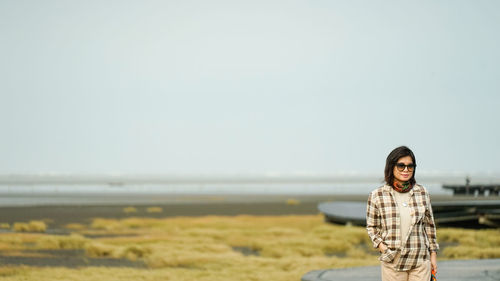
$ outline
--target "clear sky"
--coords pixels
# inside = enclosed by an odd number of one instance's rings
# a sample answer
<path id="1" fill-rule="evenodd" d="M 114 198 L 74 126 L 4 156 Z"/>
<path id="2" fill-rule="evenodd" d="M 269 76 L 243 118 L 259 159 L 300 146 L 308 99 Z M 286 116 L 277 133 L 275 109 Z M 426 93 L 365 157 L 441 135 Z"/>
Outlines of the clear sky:
<path id="1" fill-rule="evenodd" d="M 382 173 L 386 155 L 396 146 L 407 145 L 415 151 L 420 171 L 436 172 L 500 173 L 500 1 L 434 1 L 295 1 L 291 0 L 213 1 L 131 1 L 1 0 L 0 8 L 0 173 L 165 173 L 169 174 L 300 173 Z"/>

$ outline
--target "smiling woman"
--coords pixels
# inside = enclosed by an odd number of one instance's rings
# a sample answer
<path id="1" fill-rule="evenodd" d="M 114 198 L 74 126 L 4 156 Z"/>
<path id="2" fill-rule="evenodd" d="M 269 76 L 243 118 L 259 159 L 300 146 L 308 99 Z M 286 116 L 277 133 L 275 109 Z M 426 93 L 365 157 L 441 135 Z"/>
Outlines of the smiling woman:
<path id="1" fill-rule="evenodd" d="M 431 269 L 437 272 L 436 253 L 439 247 L 436 241 L 436 232 L 429 194 L 423 186 L 417 184 L 415 178 L 416 159 L 412 151 L 407 146 L 402 146 L 393 150 L 386 159 L 385 174 L 385 185 L 373 191 L 368 198 L 366 222 L 367 230 L 375 248 L 378 248 L 381 254 L 379 258 L 381 262 L 382 280 L 398 280 L 421 281 L 430 279 Z"/>
<path id="2" fill-rule="evenodd" d="M 390 171 L 391 164 L 387 165 L 386 178 L 386 182 L 393 182 L 393 186 L 397 192 L 406 192 L 415 184 L 414 171 L 416 166 L 414 156 L 411 156 L 405 156 L 398 159 L 387 159 L 391 162 L 397 161 L 392 170 L 392 175 Z"/>

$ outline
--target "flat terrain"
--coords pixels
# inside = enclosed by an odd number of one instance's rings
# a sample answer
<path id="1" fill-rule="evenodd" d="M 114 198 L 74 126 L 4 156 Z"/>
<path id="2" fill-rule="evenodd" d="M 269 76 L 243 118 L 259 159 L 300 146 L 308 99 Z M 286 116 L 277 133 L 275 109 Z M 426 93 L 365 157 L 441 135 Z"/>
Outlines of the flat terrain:
<path id="1" fill-rule="evenodd" d="M 361 227 L 334 225 L 327 223 L 317 209 L 317 203 L 327 201 L 365 201 L 367 196 L 351 195 L 317 195 L 313 196 L 293 195 L 246 195 L 182 195 L 100 196 L 97 200 L 95 196 L 83 195 L 79 198 L 59 194 L 60 198 L 47 198 L 60 203 L 56 205 L 22 206 L 5 206 L 0 208 L 0 278 L 7 281 L 99 280 L 116 281 L 141 280 L 198 280 L 209 281 L 250 280 L 297 281 L 310 270 L 366 266 L 378 264 L 376 251 L 372 249 L 365 229 Z M 438 235 L 442 248 L 439 259 L 490 258 L 500 258 L 500 229 L 473 230 L 438 228 Z M 449 195 L 432 200 L 454 200 Z"/>
<path id="2" fill-rule="evenodd" d="M 60 198 L 52 198 L 51 204 L 45 204 L 34 206 L 14 206 L 0 207 L 0 222 L 10 223 L 34 220 L 50 220 L 50 227 L 55 228 L 68 223 L 87 223 L 93 218 L 113 218 L 118 219 L 131 216 L 122 210 L 133 205 L 138 211 L 132 215 L 159 218 L 165 217 L 186 216 L 225 215 L 231 216 L 244 214 L 253 215 L 281 215 L 318 214 L 317 203 L 325 201 L 365 201 L 367 196 L 357 195 L 316 195 L 312 196 L 296 195 L 168 195 L 161 194 L 157 195 L 117 195 L 103 194 L 101 195 L 59 195 Z M 161 207 L 163 211 L 159 213 L 149 213 L 145 210 L 149 207 Z M 290 200 L 295 200 L 296 204 L 290 204 Z"/>

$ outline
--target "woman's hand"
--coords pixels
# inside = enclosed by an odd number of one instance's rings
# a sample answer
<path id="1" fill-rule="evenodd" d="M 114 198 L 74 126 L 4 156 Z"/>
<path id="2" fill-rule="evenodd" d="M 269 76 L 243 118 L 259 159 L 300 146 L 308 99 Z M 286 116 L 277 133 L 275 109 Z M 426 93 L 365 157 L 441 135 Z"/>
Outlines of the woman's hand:
<path id="1" fill-rule="evenodd" d="M 380 253 L 384 253 L 387 249 L 388 248 L 387 245 L 383 244 L 385 243 L 380 243 L 378 247 Z"/>
<path id="2" fill-rule="evenodd" d="M 436 251 L 435 253 L 434 251 L 430 253 L 431 269 L 435 271 L 436 273 L 437 271 L 437 256 Z"/>

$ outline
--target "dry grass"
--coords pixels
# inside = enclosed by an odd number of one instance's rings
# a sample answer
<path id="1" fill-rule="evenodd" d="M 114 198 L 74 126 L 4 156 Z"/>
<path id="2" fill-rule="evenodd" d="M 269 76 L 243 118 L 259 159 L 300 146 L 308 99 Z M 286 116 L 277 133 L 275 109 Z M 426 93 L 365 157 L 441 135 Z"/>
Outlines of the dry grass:
<path id="1" fill-rule="evenodd" d="M 87 228 L 85 225 L 77 223 L 71 223 L 69 224 L 68 224 L 64 226 L 66 229 L 75 230 L 83 230 Z"/>
<path id="2" fill-rule="evenodd" d="M 452 245 L 447 247 L 443 250 L 441 255 L 446 258 L 453 259 L 500 258 L 500 229 L 471 230 L 467 229 L 458 229 L 444 228 L 439 230 L 438 235 L 439 241 Z"/>
<path id="3" fill-rule="evenodd" d="M 1 267 L 0 268 L 0 277 L 5 277 L 18 275 L 18 274 L 22 273 L 24 268 L 22 267 L 15 267 L 7 266 L 3 266 Z"/>
<path id="4" fill-rule="evenodd" d="M 146 209 L 147 213 L 159 213 L 163 212 L 163 209 L 160 207 L 150 207 Z"/>
<path id="5" fill-rule="evenodd" d="M 117 257 L 117 255 L 118 247 L 113 246 L 104 244 L 103 243 L 93 242 L 86 247 L 86 254 L 90 257 Z"/>
<path id="6" fill-rule="evenodd" d="M 110 219 L 106 219 L 96 218 L 98 219 L 94 219 L 91 225 L 91 228 L 95 229 L 110 230 L 118 229 L 120 227 L 120 223 L 119 225 L 118 221 Z"/>
<path id="7" fill-rule="evenodd" d="M 370 242 L 363 228 L 328 225 L 323 222 L 322 216 L 240 216 L 234 217 L 212 216 L 197 218 L 143 219 L 131 218 L 113 222 L 106 221 L 106 226 L 116 232 L 135 230 L 136 236 L 126 237 L 100 238 L 99 244 L 88 247 L 86 252 L 92 257 L 126 257 L 133 260 L 141 257 L 152 268 L 183 268 L 213 270 L 221 270 L 229 268 L 236 270 L 251 261 L 265 264 L 269 268 L 273 264 L 279 267 L 299 268 L 299 264 L 309 264 L 310 259 L 320 261 L 330 267 L 337 267 L 341 264 L 358 265 L 373 264 L 377 262 L 373 251 L 365 252 Z M 259 256 L 246 256 L 234 250 L 233 247 L 247 248 L 258 252 Z M 103 220 L 94 220 L 93 226 L 100 228 Z M 342 259 L 328 255 L 332 254 L 347 257 Z M 123 251 L 124 247 L 133 250 Z M 129 248 L 134 246 L 143 248 Z"/>
<path id="8" fill-rule="evenodd" d="M 1 235 L 0 236 L 0 251 L 5 251 L 22 249 L 24 248 L 23 243 L 23 239 L 17 235 L 14 235 L 6 233 Z"/>
<path id="9" fill-rule="evenodd" d="M 45 249 L 84 249 L 88 257 L 125 258 L 133 261 L 142 260 L 150 269 L 84 267 L 78 269 L 18 267 L 0 270 L 0 276 L 6 281 L 35 280 L 39 281 L 52 280 L 121 280 L 173 280 L 177 281 L 190 280 L 212 281 L 247 280 L 273 280 L 278 281 L 299 280 L 304 273 L 314 269 L 374 265 L 378 264 L 376 253 L 372 248 L 365 229 L 361 227 L 340 226 L 324 223 L 322 215 L 307 216 L 230 216 L 182 217 L 159 219 L 134 217 L 120 220 L 94 219 L 89 229 L 74 230 L 81 234 L 113 234 L 109 237 L 89 238 L 76 234 L 68 236 L 58 236 L 30 233 L 10 233 L 0 234 L 0 248 L 21 250 L 30 248 Z M 448 245 L 440 254 L 440 258 L 452 259 L 457 258 L 500 258 L 500 230 L 482 230 L 438 229 L 438 236 L 442 245 Z M 236 249 L 246 249 L 255 255 L 246 255 Z"/>
<path id="10" fill-rule="evenodd" d="M 82 236 L 78 234 L 72 234 L 68 236 L 60 236 L 49 235 L 41 237 L 36 243 L 36 248 L 39 249 L 83 249 L 89 242 L 89 240 Z"/>
<path id="11" fill-rule="evenodd" d="M 137 213 L 137 208 L 133 207 L 134 206 L 131 206 L 123 208 L 123 212 L 127 214 L 133 213 Z"/>
<path id="12" fill-rule="evenodd" d="M 299 205 L 300 203 L 300 201 L 296 199 L 290 198 L 291 199 L 287 199 L 286 202 L 287 205 Z"/>
<path id="13" fill-rule="evenodd" d="M 126 247 L 121 248 L 119 253 L 118 254 L 119 257 L 126 258 L 130 260 L 134 261 L 138 259 L 147 257 L 153 251 L 148 247 L 137 245 L 131 245 Z"/>
<path id="14" fill-rule="evenodd" d="M 17 232 L 45 232 L 47 228 L 47 225 L 42 221 L 38 221 L 34 220 L 27 223 L 23 223 L 17 222 L 13 225 L 12 229 Z"/>

